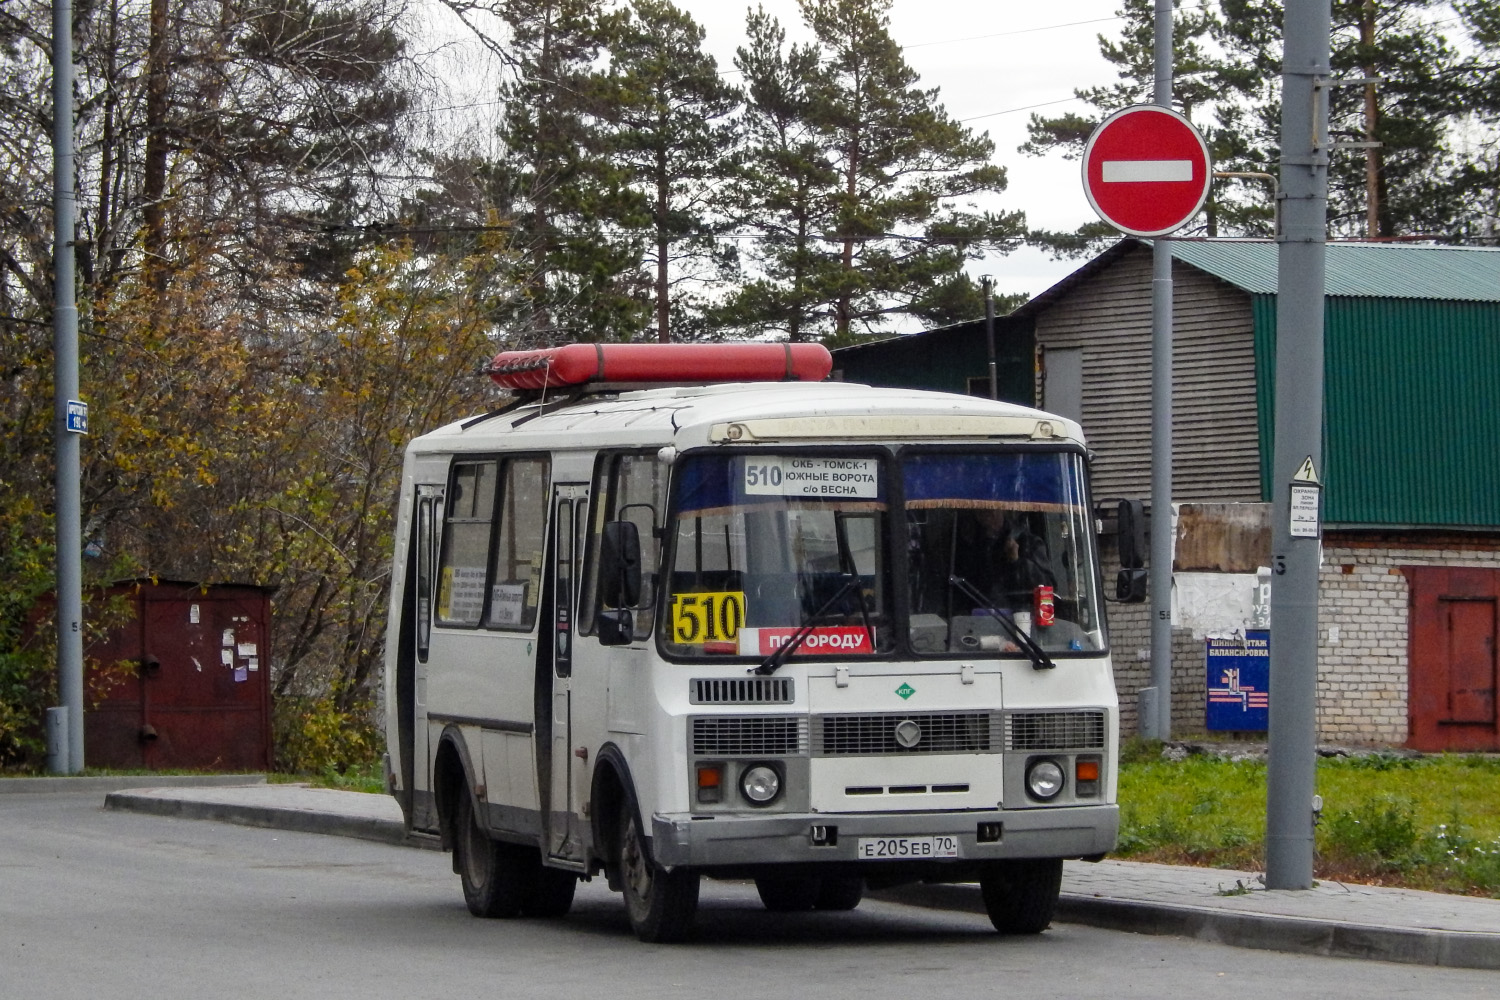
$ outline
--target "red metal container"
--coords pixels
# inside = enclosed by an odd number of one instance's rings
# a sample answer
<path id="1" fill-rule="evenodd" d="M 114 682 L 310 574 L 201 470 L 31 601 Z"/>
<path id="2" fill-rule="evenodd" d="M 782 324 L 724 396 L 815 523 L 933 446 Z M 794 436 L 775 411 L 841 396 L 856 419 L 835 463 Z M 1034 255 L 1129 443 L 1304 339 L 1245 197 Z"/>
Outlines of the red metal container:
<path id="1" fill-rule="evenodd" d="M 114 585 L 109 592 L 109 614 L 125 612 L 126 620 L 88 650 L 87 704 L 85 714 L 85 763 L 91 767 L 241 771 L 270 769 L 272 762 L 269 637 L 270 591 L 257 586 L 139 581 Z"/>

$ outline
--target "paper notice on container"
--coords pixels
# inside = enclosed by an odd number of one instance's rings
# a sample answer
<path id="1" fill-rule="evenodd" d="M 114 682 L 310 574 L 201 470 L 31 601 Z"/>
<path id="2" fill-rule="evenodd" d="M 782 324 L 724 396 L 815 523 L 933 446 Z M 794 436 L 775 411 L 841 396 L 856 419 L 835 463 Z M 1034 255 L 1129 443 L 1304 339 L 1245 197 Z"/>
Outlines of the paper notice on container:
<path id="1" fill-rule="evenodd" d="M 830 499 L 878 499 L 878 461 L 873 458 L 809 457 L 769 456 L 746 458 L 743 483 L 745 494 Z"/>

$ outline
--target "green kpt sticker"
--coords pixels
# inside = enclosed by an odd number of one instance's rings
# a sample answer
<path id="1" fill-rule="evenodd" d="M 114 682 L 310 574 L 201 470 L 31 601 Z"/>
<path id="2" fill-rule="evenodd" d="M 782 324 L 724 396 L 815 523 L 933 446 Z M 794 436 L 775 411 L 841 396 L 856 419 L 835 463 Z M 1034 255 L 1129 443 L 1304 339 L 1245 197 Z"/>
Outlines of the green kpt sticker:
<path id="1" fill-rule="evenodd" d="M 915 693 L 915 689 L 907 683 L 903 682 L 901 686 L 896 689 L 895 693 L 899 695 L 904 700 L 908 699 Z"/>

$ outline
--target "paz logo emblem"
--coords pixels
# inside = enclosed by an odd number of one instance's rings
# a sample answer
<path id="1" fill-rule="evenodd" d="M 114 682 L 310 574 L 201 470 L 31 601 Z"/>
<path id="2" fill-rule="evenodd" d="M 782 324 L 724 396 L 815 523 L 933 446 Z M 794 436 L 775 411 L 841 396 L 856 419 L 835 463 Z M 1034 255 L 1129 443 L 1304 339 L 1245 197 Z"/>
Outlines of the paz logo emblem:
<path id="1" fill-rule="evenodd" d="M 904 683 L 894 691 L 904 700 L 908 699 L 915 693 L 915 689 L 911 687 L 908 683 Z"/>
<path id="2" fill-rule="evenodd" d="M 906 749 L 913 749 L 921 740 L 923 735 L 920 725 L 911 719 L 906 719 L 897 724 L 894 731 L 895 740 L 900 746 Z"/>

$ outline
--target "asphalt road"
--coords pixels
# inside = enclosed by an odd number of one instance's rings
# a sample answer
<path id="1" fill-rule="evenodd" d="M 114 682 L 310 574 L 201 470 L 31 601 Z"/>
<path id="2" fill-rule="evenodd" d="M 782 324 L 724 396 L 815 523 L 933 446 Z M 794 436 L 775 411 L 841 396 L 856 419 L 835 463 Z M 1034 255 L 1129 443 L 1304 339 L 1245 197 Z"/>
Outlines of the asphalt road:
<path id="1" fill-rule="evenodd" d="M 982 917 L 868 900 L 853 914 L 770 915 L 747 884 L 707 882 L 694 941 L 680 946 L 644 946 L 631 935 L 619 899 L 599 882 L 582 885 L 571 917 L 556 922 L 482 921 L 469 917 L 446 855 L 355 840 L 101 810 L 102 795 L 7 795 L 0 809 L 0 998 L 296 998 L 471 997 L 748 1000 L 801 998 L 1076 997 L 1432 997 L 1500 997 L 1500 978 L 1493 973 L 1287 955 L 1061 925 L 1036 938 L 1000 939 Z"/>

